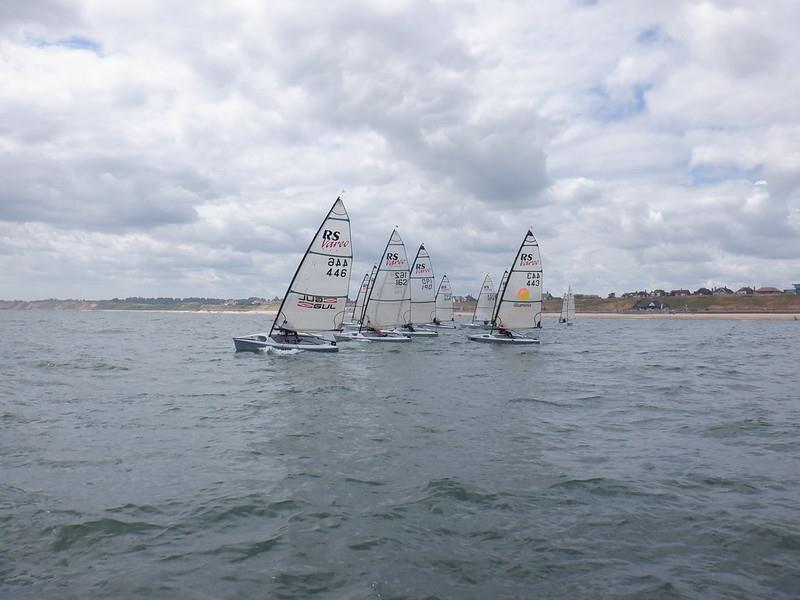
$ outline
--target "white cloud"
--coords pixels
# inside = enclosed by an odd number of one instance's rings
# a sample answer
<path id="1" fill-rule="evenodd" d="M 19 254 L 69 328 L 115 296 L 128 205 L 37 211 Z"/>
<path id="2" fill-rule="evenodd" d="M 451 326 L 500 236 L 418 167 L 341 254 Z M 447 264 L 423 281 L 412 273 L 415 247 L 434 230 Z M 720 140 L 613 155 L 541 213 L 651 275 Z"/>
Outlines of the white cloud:
<path id="1" fill-rule="evenodd" d="M 470 4 L 414 0 L 374 3 L 248 2 L 177 4 L 48 1 L 4 2 L 0 14 L 0 158 L 0 297 L 167 295 L 247 296 L 281 294 L 298 258 L 329 205 L 343 187 L 353 226 L 357 279 L 370 265 L 397 224 L 411 254 L 425 241 L 439 273 L 448 272 L 457 293 L 474 293 L 487 270 L 499 278 L 529 224 L 541 242 L 546 287 L 557 293 L 571 280 L 577 292 L 606 292 L 645 287 L 695 287 L 707 283 L 787 285 L 799 272 L 800 194 L 800 80 L 794 74 L 800 53 L 800 6 L 790 0 L 759 4 L 741 1 L 655 3 L 632 0 L 594 4 L 556 0 L 526 4 Z"/>

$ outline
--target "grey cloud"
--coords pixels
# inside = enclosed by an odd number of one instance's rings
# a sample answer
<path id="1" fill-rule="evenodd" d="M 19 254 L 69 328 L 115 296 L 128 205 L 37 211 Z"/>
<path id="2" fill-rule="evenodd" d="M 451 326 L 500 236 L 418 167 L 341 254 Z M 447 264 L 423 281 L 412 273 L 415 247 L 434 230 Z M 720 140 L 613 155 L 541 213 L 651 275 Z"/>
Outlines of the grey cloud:
<path id="1" fill-rule="evenodd" d="M 427 172 L 433 180 L 447 179 L 463 191 L 492 204 L 510 206 L 533 200 L 548 183 L 545 155 L 537 139 L 537 114 L 529 108 L 511 109 L 502 114 L 480 115 L 473 76 L 480 67 L 479 62 L 453 34 L 453 26 L 444 10 L 427 3 L 418 3 L 399 18 L 362 7 L 357 16 L 342 18 L 342 13 L 278 26 L 284 44 L 294 50 L 280 70 L 285 85 L 302 87 L 313 103 L 316 119 L 329 126 L 373 130 L 384 138 L 389 148 L 400 158 Z"/>
<path id="2" fill-rule="evenodd" d="M 210 184 L 197 174 L 187 169 L 169 169 L 130 160 L 89 159 L 83 158 L 59 160 L 26 152 L 9 153 L 0 153 L 0 171 L 15 175 L 5 178 L 0 193 L 0 220 L 21 222 L 36 221 L 64 227 L 91 230 L 112 230 L 145 229 L 172 223 L 189 223 L 198 218 L 194 206 L 214 194 Z"/>

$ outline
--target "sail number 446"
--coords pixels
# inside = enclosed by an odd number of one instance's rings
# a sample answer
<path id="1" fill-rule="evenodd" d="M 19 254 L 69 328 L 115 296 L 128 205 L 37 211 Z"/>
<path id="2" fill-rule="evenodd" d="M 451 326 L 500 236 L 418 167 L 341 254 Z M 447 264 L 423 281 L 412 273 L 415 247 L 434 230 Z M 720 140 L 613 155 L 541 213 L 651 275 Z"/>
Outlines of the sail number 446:
<path id="1" fill-rule="evenodd" d="M 347 271 L 348 263 L 347 259 L 335 258 L 332 257 L 328 259 L 327 264 L 329 268 L 326 273 L 327 276 L 332 277 L 347 277 Z"/>

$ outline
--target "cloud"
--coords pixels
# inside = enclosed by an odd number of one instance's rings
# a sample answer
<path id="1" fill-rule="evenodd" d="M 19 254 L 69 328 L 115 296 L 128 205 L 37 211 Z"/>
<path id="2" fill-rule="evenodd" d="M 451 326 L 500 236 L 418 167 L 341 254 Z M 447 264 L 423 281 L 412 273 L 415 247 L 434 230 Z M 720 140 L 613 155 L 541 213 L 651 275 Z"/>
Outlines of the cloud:
<path id="1" fill-rule="evenodd" d="M 758 6 L 740 0 L 648 4 L 648 11 L 631 11 L 614 3 L 552 1 L 496 5 L 399 0 L 382 2 L 304 3 L 199 3 L 191 10 L 165 3 L 7 2 L 0 5 L 0 79 L 11 83 L 0 88 L 0 297 L 161 295 L 270 296 L 282 292 L 318 223 L 341 189 L 353 223 L 356 276 L 369 269 L 396 224 L 411 254 L 425 241 L 437 273 L 448 272 L 457 293 L 474 293 L 486 271 L 501 276 L 529 225 L 542 244 L 546 289 L 604 293 L 644 287 L 696 287 L 709 283 L 786 285 L 800 267 L 795 241 L 800 231 L 800 80 L 794 75 L 800 48 L 794 25 L 800 21 L 800 6 L 788 0 Z"/>

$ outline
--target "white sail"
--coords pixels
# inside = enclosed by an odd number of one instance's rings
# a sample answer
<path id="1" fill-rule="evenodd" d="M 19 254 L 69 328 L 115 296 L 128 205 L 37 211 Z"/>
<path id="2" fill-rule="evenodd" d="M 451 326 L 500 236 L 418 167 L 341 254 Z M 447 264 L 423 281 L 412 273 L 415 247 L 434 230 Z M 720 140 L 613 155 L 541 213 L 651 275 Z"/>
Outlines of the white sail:
<path id="1" fill-rule="evenodd" d="M 538 243 L 530 230 L 528 230 L 510 270 L 506 282 L 501 291 L 501 295 L 493 321 L 494 327 L 513 330 L 537 328 L 541 326 L 542 296 L 542 269 L 540 253 Z"/>
<path id="2" fill-rule="evenodd" d="M 340 330 L 344 318 L 346 302 L 348 295 L 352 254 L 350 226 L 349 218 L 341 199 L 337 199 L 314 237 L 298 267 L 277 314 L 270 333 L 276 328 L 307 332 Z"/>
<path id="3" fill-rule="evenodd" d="M 562 300 L 562 306 L 559 321 L 563 323 L 566 323 L 575 319 L 575 311 L 574 296 L 571 289 L 571 285 L 570 285 Z"/>
<path id="4" fill-rule="evenodd" d="M 360 320 L 366 296 L 367 295 L 370 282 L 371 273 L 366 273 L 359 288 L 353 309 L 351 319 L 351 323 L 359 322 L 357 321 Z"/>
<path id="5" fill-rule="evenodd" d="M 376 272 L 375 279 L 368 296 L 363 325 L 382 329 L 405 325 L 410 323 L 410 304 L 409 271 L 405 247 L 397 231 L 393 230 Z"/>
<path id="6" fill-rule="evenodd" d="M 488 323 L 492 317 L 492 311 L 495 301 L 496 295 L 494 291 L 493 284 L 491 277 L 487 274 L 484 280 L 479 294 L 475 311 L 473 317 L 473 322 L 484 322 Z"/>
<path id="7" fill-rule="evenodd" d="M 576 319 L 575 299 L 574 295 L 571 289 L 571 285 L 570 284 L 568 291 L 569 300 L 568 304 L 567 317 L 568 321 L 572 321 Z"/>
<path id="8" fill-rule="evenodd" d="M 434 287 L 434 275 L 429 255 L 423 244 L 421 244 L 411 269 L 410 281 L 411 323 L 416 324 L 426 324 L 434 321 L 436 317 L 436 299 Z"/>
<path id="9" fill-rule="evenodd" d="M 449 320 L 454 321 L 454 306 L 453 302 L 452 291 L 449 280 L 445 274 L 441 281 L 435 297 L 435 302 L 436 318 L 438 322 Z"/>
<path id="10" fill-rule="evenodd" d="M 492 317 L 496 314 L 499 301 L 502 295 L 503 289 L 507 280 L 508 276 L 508 270 L 505 270 L 501 279 L 500 284 L 497 291 L 494 304 L 492 310 Z"/>

